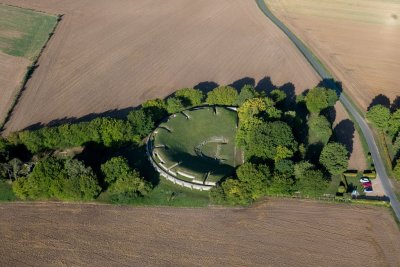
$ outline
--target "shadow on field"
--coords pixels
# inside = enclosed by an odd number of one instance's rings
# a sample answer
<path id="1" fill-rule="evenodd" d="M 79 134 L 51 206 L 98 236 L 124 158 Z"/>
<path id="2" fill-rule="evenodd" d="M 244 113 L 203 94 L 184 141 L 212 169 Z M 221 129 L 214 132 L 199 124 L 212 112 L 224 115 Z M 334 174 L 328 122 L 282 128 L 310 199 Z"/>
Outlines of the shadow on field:
<path id="1" fill-rule="evenodd" d="M 272 82 L 271 77 L 266 76 L 257 82 L 253 77 L 244 77 L 228 84 L 240 92 L 240 89 L 245 85 L 250 85 L 254 86 L 256 90 L 263 95 L 268 95 L 273 89 L 279 89 L 285 92 L 287 96 L 286 102 L 278 104 L 282 106 L 280 108 L 288 110 L 293 107 L 296 99 L 295 88 L 294 84 L 290 82 L 280 85 L 276 85 Z M 128 108 L 116 109 L 111 109 L 103 112 L 87 114 L 81 117 L 67 117 L 55 119 L 47 123 L 43 123 L 39 122 L 31 125 L 22 130 L 36 130 L 48 126 L 56 126 L 68 123 L 71 124 L 89 121 L 101 117 L 106 117 L 120 119 L 126 118 L 130 111 L 137 109 L 139 107 L 126 107 Z M 205 95 L 220 85 L 213 81 L 203 81 L 192 87 L 201 90 Z M 322 80 L 319 85 L 326 83 Z"/>
<path id="2" fill-rule="evenodd" d="M 386 96 L 382 94 L 379 94 L 372 100 L 370 105 L 369 106 L 367 110 L 370 110 L 373 106 L 378 105 L 382 105 L 388 108 L 392 107 L 391 106 L 390 103 L 390 99 Z"/>
<path id="3" fill-rule="evenodd" d="M 349 152 L 349 154 L 352 154 L 353 150 L 353 142 L 355 131 L 354 123 L 349 119 L 345 119 L 338 123 L 333 130 L 333 136 L 332 138 L 333 140 L 342 144 L 346 147 Z"/>

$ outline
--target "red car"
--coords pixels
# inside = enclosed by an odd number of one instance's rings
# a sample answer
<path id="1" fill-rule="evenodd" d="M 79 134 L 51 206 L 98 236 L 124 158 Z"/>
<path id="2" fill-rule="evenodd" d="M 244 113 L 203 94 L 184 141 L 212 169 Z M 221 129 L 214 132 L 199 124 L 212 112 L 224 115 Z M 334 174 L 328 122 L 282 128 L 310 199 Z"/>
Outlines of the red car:
<path id="1" fill-rule="evenodd" d="M 362 186 L 365 188 L 372 187 L 372 183 L 370 181 L 368 182 L 362 183 Z"/>

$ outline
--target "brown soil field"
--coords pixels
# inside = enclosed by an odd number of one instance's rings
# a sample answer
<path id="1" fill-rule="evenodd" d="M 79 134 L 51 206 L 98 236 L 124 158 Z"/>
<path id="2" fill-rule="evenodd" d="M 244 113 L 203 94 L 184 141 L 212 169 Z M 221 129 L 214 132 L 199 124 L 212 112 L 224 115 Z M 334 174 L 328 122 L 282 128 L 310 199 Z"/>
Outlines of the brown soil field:
<path id="1" fill-rule="evenodd" d="M 21 86 L 22 81 L 27 70 L 27 68 L 31 63 L 29 60 L 24 58 L 11 56 L 0 52 L 0 86 L 1 90 L 0 105 L 0 122 L 3 122 L 18 90 Z"/>
<path id="2" fill-rule="evenodd" d="M 383 94 L 393 100 L 400 95 L 400 77 L 399 73 L 400 67 L 400 12 L 400 2 L 393 0 L 384 1 L 376 0 L 355 0 L 351 1 L 343 0 L 265 0 L 274 13 L 296 34 L 303 40 L 333 73 L 337 79 L 344 83 L 345 90 L 362 109 L 366 110 L 375 96 Z"/>
<path id="3" fill-rule="evenodd" d="M 400 232 L 389 212 L 383 208 L 321 203 L 292 200 L 270 200 L 254 207 L 241 209 L 223 208 L 192 209 L 188 208 L 144 208 L 120 206 L 41 203 L 34 204 L 24 203 L 13 203 L 0 205 L 1 266 L 207 266 L 385 266 L 400 266 Z"/>
<path id="4" fill-rule="evenodd" d="M 122 109 L 138 105 L 149 99 L 165 97 L 177 89 L 185 87 L 192 87 L 202 82 L 215 82 L 219 84 L 229 84 L 245 77 L 250 77 L 258 81 L 267 75 L 275 85 L 282 85 L 289 82 L 293 83 L 298 92 L 318 84 L 319 78 L 296 48 L 277 27 L 267 20 L 253 0 L 208 0 L 198 1 L 176 0 L 140 0 L 136 1 L 124 0 L 94 0 L 84 1 L 78 0 L 62 1 L 0 0 L 8 4 L 36 9 L 52 13 L 64 14 L 63 18 L 37 65 L 39 65 L 14 111 L 11 119 L 6 126 L 8 132 L 22 129 L 31 125 L 71 117 L 81 117 L 89 114 Z"/>

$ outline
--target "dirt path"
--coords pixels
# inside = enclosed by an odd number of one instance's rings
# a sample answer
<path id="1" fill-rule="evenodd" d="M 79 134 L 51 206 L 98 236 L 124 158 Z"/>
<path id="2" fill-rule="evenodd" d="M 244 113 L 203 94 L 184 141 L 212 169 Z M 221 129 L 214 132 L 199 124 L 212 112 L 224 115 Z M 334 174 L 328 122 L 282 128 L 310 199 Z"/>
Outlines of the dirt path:
<path id="1" fill-rule="evenodd" d="M 249 209 L 198 209 L 146 208 L 68 204 L 0 204 L 0 235 L 2 239 L 0 246 L 0 266 L 63 266 L 67 265 L 84 266 L 205 266 L 228 265 L 277 266 L 360 266 L 398 266 L 400 262 L 400 232 L 388 211 L 382 208 L 360 207 L 346 205 L 324 204 L 303 201 L 273 200 Z"/>

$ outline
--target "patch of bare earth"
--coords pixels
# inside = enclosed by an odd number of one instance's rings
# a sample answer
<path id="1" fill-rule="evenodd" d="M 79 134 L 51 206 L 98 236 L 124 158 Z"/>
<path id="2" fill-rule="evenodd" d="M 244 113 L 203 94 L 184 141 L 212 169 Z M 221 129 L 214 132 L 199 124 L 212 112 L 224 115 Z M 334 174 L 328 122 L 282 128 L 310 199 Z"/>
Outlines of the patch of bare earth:
<path id="1" fill-rule="evenodd" d="M 47 123 L 53 120 L 69 117 L 76 117 L 139 105 L 146 100 L 154 98 L 162 98 L 183 87 L 192 87 L 202 82 L 212 81 L 221 84 L 228 84 L 249 76 L 257 81 L 266 76 L 271 77 L 273 83 L 278 86 L 292 81 L 298 92 L 316 85 L 320 79 L 299 52 L 280 30 L 261 13 L 253 0 L 210 0 L 198 1 L 176 0 L 141 0 L 135 1 L 125 0 L 53 1 L 3 0 L 3 2 L 19 6 L 32 8 L 65 15 L 39 61 L 39 65 L 14 111 L 10 121 L 6 126 L 8 132 L 22 129 L 37 123 Z"/>
<path id="2" fill-rule="evenodd" d="M 11 56 L 0 52 L 0 91 L 1 95 L 0 100 L 0 122 L 3 122 L 19 90 L 28 66 L 31 64 L 29 60 L 24 58 Z"/>
<path id="3" fill-rule="evenodd" d="M 382 208 L 327 204 L 303 201 L 281 200 L 271 200 L 256 207 L 245 209 L 211 208 L 207 209 L 142 208 L 118 206 L 67 204 L 23 204 L 13 203 L 0 205 L 0 234 L 2 238 L 0 245 L 0 265 L 5 266 L 72 266 L 200 266 L 231 265 L 274 266 L 360 266 L 398 266 L 400 262 L 400 232 L 388 211 Z"/>
<path id="4" fill-rule="evenodd" d="M 400 67 L 400 21 L 398 17 L 400 13 L 400 1 L 358 0 L 349 1 L 343 0 L 267 0 L 274 13 L 288 25 L 316 54 L 323 62 L 344 85 L 346 91 L 357 104 L 366 110 L 374 97 L 380 94 L 384 94 L 392 100 L 400 94 L 400 77 L 399 73 Z"/>

